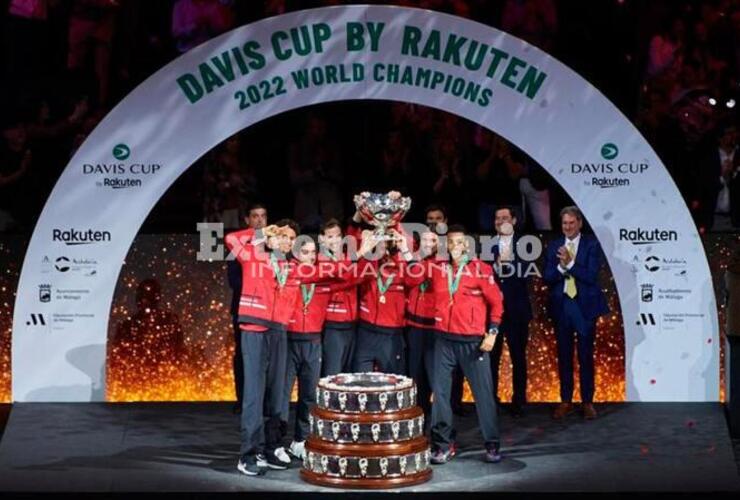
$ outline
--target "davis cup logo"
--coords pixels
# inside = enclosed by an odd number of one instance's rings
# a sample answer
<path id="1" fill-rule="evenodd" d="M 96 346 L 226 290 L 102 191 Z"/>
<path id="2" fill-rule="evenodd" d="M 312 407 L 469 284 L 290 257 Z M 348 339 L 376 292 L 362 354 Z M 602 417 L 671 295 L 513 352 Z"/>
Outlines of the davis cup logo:
<path id="1" fill-rule="evenodd" d="M 611 143 L 607 143 L 602 146 L 601 150 L 601 154 L 604 159 L 609 160 L 615 159 L 619 154 L 618 148 L 615 144 Z"/>
<path id="2" fill-rule="evenodd" d="M 126 160 L 130 155 L 130 149 L 127 145 L 123 144 L 117 144 L 113 149 L 112 153 L 115 158 L 120 161 Z"/>

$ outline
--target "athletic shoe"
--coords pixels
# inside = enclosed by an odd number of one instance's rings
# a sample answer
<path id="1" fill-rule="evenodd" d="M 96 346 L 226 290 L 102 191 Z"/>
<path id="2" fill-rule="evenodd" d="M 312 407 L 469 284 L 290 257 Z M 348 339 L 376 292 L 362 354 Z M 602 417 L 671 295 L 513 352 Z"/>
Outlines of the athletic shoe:
<path id="1" fill-rule="evenodd" d="M 304 456 L 305 452 L 305 441 L 293 441 L 290 446 L 288 452 L 296 458 L 302 460 Z"/>
<path id="2" fill-rule="evenodd" d="M 291 463 L 291 459 L 290 457 L 284 448 L 285 447 L 280 447 L 276 449 L 274 453 L 278 460 L 287 466 Z"/>
<path id="3" fill-rule="evenodd" d="M 251 476 L 255 476 L 263 474 L 265 470 L 258 466 L 258 460 L 259 456 L 249 455 L 243 455 L 240 459 L 237 466 L 238 471 L 246 475 Z"/>
<path id="4" fill-rule="evenodd" d="M 287 469 L 290 462 L 290 460 L 283 447 L 277 449 L 272 453 L 265 455 L 261 454 L 257 456 L 257 465 L 260 467 L 265 467 L 276 470 L 283 470 Z M 282 453 L 278 452 L 282 449 Z M 287 462 L 283 459 L 287 458 Z"/>
<path id="5" fill-rule="evenodd" d="M 438 449 L 433 453 L 430 461 L 433 464 L 439 465 L 444 464 L 450 461 L 456 454 L 456 443 L 451 443 L 449 448 L 445 451 Z"/>
<path id="6" fill-rule="evenodd" d="M 488 448 L 487 447 L 484 460 L 489 463 L 498 463 L 502 460 L 502 456 L 499 450 L 499 445 L 495 445 Z"/>

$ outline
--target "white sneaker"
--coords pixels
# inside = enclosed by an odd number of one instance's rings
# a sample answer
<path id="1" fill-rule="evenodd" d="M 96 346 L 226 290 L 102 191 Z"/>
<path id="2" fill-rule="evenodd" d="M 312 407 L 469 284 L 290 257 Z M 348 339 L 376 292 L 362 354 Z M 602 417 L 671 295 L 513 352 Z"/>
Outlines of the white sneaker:
<path id="1" fill-rule="evenodd" d="M 278 460 L 286 465 L 290 465 L 291 461 L 291 459 L 284 447 L 279 447 L 274 451 L 275 456 Z"/>
<path id="2" fill-rule="evenodd" d="M 299 460 L 303 460 L 305 453 L 305 441 L 297 442 L 299 441 L 293 441 L 290 446 L 288 451 L 292 455 Z"/>

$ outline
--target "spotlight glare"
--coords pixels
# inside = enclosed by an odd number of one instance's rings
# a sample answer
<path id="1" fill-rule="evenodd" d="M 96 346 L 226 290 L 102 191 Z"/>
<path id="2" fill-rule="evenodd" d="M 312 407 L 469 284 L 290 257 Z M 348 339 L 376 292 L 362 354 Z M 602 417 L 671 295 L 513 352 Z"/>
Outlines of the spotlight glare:
<path id="1" fill-rule="evenodd" d="M 717 104 L 717 100 L 714 98 L 709 98 L 708 102 L 709 102 L 710 105 L 715 106 Z"/>
<path id="2" fill-rule="evenodd" d="M 729 99 L 726 103 L 726 107 L 730 109 L 734 108 L 736 104 L 736 103 L 735 99 Z"/>

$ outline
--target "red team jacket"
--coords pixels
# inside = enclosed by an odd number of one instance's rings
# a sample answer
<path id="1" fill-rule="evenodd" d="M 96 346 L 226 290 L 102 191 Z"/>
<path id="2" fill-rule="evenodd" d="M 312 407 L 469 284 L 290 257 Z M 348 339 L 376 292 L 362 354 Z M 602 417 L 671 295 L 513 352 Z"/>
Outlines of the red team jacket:
<path id="1" fill-rule="evenodd" d="M 408 292 L 406 312 L 406 324 L 415 328 L 428 329 L 433 329 L 435 325 L 435 297 L 433 289 L 431 287 L 431 280 L 426 280 L 421 284 L 410 287 Z"/>
<path id="2" fill-rule="evenodd" d="M 340 290 L 334 292 L 331 296 L 326 307 L 326 311 L 325 326 L 337 329 L 349 329 L 356 323 L 358 316 L 357 284 L 344 287 Z M 324 262 L 333 260 L 329 256 L 319 253 L 318 262 Z"/>
<path id="3" fill-rule="evenodd" d="M 369 325 L 371 329 L 383 333 L 392 333 L 405 326 L 406 322 L 405 312 L 406 308 L 406 291 L 412 286 L 407 269 L 408 265 L 398 254 L 378 264 L 379 273 L 384 281 L 391 275 L 395 276 L 388 289 L 385 293 L 385 303 L 381 302 L 381 294 L 375 277 L 366 278 L 360 286 L 359 315 L 360 321 Z"/>
<path id="4" fill-rule="evenodd" d="M 427 292 L 433 291 L 435 307 L 434 318 L 434 329 L 441 332 L 466 337 L 474 337 L 483 336 L 490 327 L 499 325 L 503 311 L 503 297 L 495 281 L 492 267 L 477 258 L 467 263 L 461 277 L 459 287 L 452 301 L 448 287 L 447 267 L 452 266 L 453 278 L 458 269 L 448 262 L 426 260 L 418 264 L 426 268 L 425 276 L 431 275 L 431 285 Z M 415 278 L 414 283 L 419 284 L 423 278 Z"/>
<path id="5" fill-rule="evenodd" d="M 327 274 L 320 273 L 318 268 L 313 268 L 315 272 L 303 272 L 299 275 L 296 263 L 283 260 L 279 262 L 280 269 L 288 271 L 287 279 L 284 286 L 280 287 L 266 251 L 259 250 L 251 242 L 256 230 L 251 228 L 226 235 L 225 244 L 241 263 L 242 271 L 242 290 L 238 312 L 238 319 L 244 331 L 264 331 L 267 327 L 285 331 L 301 299 L 300 284 L 335 279 L 330 268 L 323 269 Z M 303 266 L 300 271 L 306 271 L 307 267 Z"/>
<path id="6" fill-rule="evenodd" d="M 303 296 L 299 289 L 299 299 L 294 310 L 292 317 L 289 321 L 287 328 L 289 338 L 300 339 L 315 336 L 319 338 L 324 326 L 325 320 L 327 316 L 327 307 L 333 297 L 339 288 L 345 288 L 348 286 L 356 290 L 355 284 L 346 285 L 330 284 L 332 285 L 320 284 L 316 284 L 314 294 L 307 307 L 303 301 Z M 309 287 L 312 285 L 304 285 Z"/>

